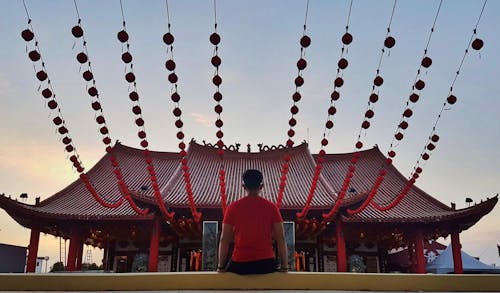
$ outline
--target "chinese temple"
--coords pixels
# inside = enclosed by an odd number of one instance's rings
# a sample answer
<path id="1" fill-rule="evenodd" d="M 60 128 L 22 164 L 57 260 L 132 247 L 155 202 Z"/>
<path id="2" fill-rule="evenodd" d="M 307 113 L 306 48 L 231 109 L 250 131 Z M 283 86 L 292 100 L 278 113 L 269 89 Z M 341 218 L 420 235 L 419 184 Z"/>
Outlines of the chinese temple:
<path id="1" fill-rule="evenodd" d="M 263 197 L 276 203 L 282 175 L 281 167 L 284 155 L 290 155 L 289 168 L 280 208 L 284 221 L 292 223 L 294 247 L 291 253 L 291 265 L 296 271 L 343 272 L 388 272 L 392 270 L 388 263 L 390 249 L 408 248 L 408 272 L 425 273 L 424 242 L 450 236 L 456 273 L 461 273 L 460 233 L 470 228 L 493 209 L 498 200 L 498 195 L 461 210 L 445 204 L 413 185 L 397 205 L 387 210 L 376 209 L 374 204 L 384 206 L 395 200 L 409 181 L 392 165 L 387 165 L 385 177 L 373 198 L 373 202 L 357 213 L 347 212 L 361 206 L 368 196 L 377 178 L 379 170 L 385 164 L 387 159 L 377 147 L 359 152 L 359 161 L 338 211 L 330 218 L 323 217 L 336 203 L 351 162 L 352 154 L 325 154 L 321 172 L 307 213 L 299 218 L 298 213 L 303 211 L 315 173 L 317 155 L 311 153 L 306 143 L 293 147 L 259 146 L 259 151 L 252 152 L 249 145 L 243 152 L 238 144 L 225 148 L 223 158 L 217 154 L 217 147 L 192 141 L 187 150 L 188 165 L 192 192 L 192 201 L 188 195 L 179 154 L 174 152 L 149 151 L 164 205 L 175 216 L 167 219 L 159 208 L 149 176 L 143 150 L 116 143 L 112 153 L 119 162 L 123 177 L 131 192 L 131 197 L 140 209 L 148 209 L 146 214 L 139 214 L 126 202 L 116 207 L 107 207 L 99 203 L 89 192 L 82 179 L 78 179 L 57 193 L 32 205 L 20 202 L 4 195 L 0 196 L 0 206 L 19 224 L 31 230 L 28 258 L 27 272 L 34 272 L 40 232 L 70 240 L 66 268 L 69 272 L 81 270 L 84 244 L 104 249 L 104 270 L 118 272 L 143 271 L 185 271 L 208 270 L 212 268 L 205 261 L 205 223 L 214 223 L 220 227 L 223 216 L 219 176 L 221 163 L 225 171 L 225 192 L 228 204 L 244 196 L 241 175 L 248 168 L 260 169 L 264 175 Z M 104 201 L 112 203 L 123 198 L 107 153 L 86 174 L 89 181 Z M 199 218 L 193 216 L 193 206 L 199 214 Z M 218 239 L 216 231 L 211 243 Z"/>

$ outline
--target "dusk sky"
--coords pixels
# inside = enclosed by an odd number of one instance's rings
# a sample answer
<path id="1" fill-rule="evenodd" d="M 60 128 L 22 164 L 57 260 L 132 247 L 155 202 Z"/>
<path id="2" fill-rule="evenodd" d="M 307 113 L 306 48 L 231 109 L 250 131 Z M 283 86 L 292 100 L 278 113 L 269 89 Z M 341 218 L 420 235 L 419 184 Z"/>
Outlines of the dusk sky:
<path id="1" fill-rule="evenodd" d="M 225 143 L 251 144 L 253 152 L 258 149 L 257 144 L 278 145 L 286 141 L 300 49 L 299 40 L 302 35 L 307 2 L 294 0 L 250 1 L 218 0 L 216 5 L 218 30 L 222 40 L 219 46 L 221 85 Z M 480 52 L 470 48 L 453 88 L 458 103 L 446 106 L 436 127 L 440 139 L 416 185 L 445 204 L 456 203 L 458 209 L 466 208 L 465 197 L 471 197 L 475 203 L 494 196 L 500 191 L 500 37 L 500 1 L 488 1 L 477 29 L 477 36 L 485 42 Z M 26 43 L 19 34 L 27 27 L 27 17 L 22 0 L 2 0 L 0 4 L 0 102 L 0 192 L 18 198 L 22 192 L 30 195 L 25 203 L 34 204 L 36 196 L 46 199 L 74 181 L 78 175 L 69 161 L 52 121 L 51 111 L 40 93 L 32 62 L 28 59 Z M 75 145 L 87 171 L 106 153 L 81 73 L 82 69 L 75 57 L 82 49 L 80 40 L 76 41 L 70 32 L 78 20 L 73 0 L 35 1 L 25 1 L 45 65 L 60 107 Z M 394 164 L 404 176 L 409 176 L 425 144 L 449 91 L 485 2 L 477 0 L 443 1 L 427 53 L 433 60 L 432 67 L 422 70 L 420 78 L 427 83 L 415 105 L 403 140 L 394 148 L 397 154 Z M 170 0 L 169 5 L 171 31 L 175 37 L 174 51 L 186 140 L 216 142 L 214 87 L 211 81 L 215 68 L 209 63 L 214 50 L 208 39 L 214 28 L 214 2 Z M 142 110 L 151 150 L 177 152 L 173 111 L 174 105 L 170 99 L 171 87 L 164 64 L 167 59 L 166 46 L 161 40 L 167 26 L 166 1 L 123 0 L 123 7 Z M 397 1 L 390 29 L 397 45 L 384 53 L 380 69 L 385 84 L 378 88 L 379 100 L 374 106 L 375 117 L 371 121 L 371 126 L 361 137 L 365 150 L 377 145 L 385 154 L 393 139 L 421 61 L 440 1 Z M 394 4 L 392 0 L 376 1 L 354 0 L 348 28 L 354 39 L 344 55 L 350 64 L 343 72 L 344 84 L 339 90 L 342 97 L 336 102 L 337 114 L 333 116 L 334 128 L 327 133 L 330 143 L 325 149 L 327 153 L 352 152 L 363 120 Z M 306 33 L 312 41 L 305 54 L 308 66 L 303 72 L 304 83 L 297 121 L 295 142 L 307 141 L 313 154 L 319 151 L 344 34 L 351 1 L 310 0 Z M 128 83 L 124 80 L 125 66 L 121 59 L 122 45 L 115 36 L 123 28 L 120 1 L 79 0 L 77 4 L 101 101 L 112 139 L 132 147 L 140 148 L 131 102 L 128 98 Z M 500 206 L 460 235 L 463 250 L 489 264 L 500 264 L 496 245 L 500 242 Z M 30 231 L 13 220 L 4 210 L 0 210 L 0 243 L 28 246 Z M 49 235 L 41 237 L 39 255 L 51 257 L 49 264 L 59 260 L 58 239 Z M 94 251 L 94 261 L 100 263 L 102 252 Z M 450 238 L 438 240 L 448 245 Z"/>

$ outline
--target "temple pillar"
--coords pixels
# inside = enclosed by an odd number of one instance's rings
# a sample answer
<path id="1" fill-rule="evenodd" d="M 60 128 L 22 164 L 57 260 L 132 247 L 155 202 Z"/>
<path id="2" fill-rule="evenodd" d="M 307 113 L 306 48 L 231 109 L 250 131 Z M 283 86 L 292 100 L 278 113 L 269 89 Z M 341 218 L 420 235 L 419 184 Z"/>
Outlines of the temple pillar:
<path id="1" fill-rule="evenodd" d="M 457 274 L 463 274 L 463 267 L 461 253 L 461 246 L 459 237 L 459 233 L 452 233 L 451 236 L 451 241 L 453 258 L 454 266 L 454 273 Z"/>
<path id="2" fill-rule="evenodd" d="M 66 268 L 67 271 L 75 271 L 77 268 L 77 261 L 79 249 L 81 248 L 82 244 L 82 238 L 78 232 L 76 231 L 72 231 L 69 247 L 68 254 L 68 258 Z"/>
<path id="3" fill-rule="evenodd" d="M 347 263 L 346 248 L 345 241 L 343 233 L 342 224 L 340 220 L 339 219 L 336 223 L 336 232 L 337 254 L 337 272 L 347 272 Z"/>
<path id="4" fill-rule="evenodd" d="M 424 242 L 422 231 L 418 230 L 416 234 L 414 239 L 415 243 L 415 249 L 416 265 L 416 269 L 415 273 L 422 274 L 426 273 L 426 262 L 424 254 Z"/>
<path id="5" fill-rule="evenodd" d="M 148 272 L 157 272 L 158 270 L 158 259 L 159 249 L 160 227 L 160 222 L 159 218 L 154 218 L 153 222 L 150 240 L 149 256 L 148 267 Z"/>
<path id="6" fill-rule="evenodd" d="M 28 248 L 28 258 L 27 262 L 26 271 L 28 273 L 34 273 L 36 268 L 37 256 L 39 242 L 40 234 L 40 230 L 36 228 L 32 228 L 31 230 L 30 241 Z"/>
<path id="7" fill-rule="evenodd" d="M 78 249 L 77 253 L 76 268 L 77 271 L 81 271 L 82 270 L 82 266 L 84 247 L 83 239 L 81 236 L 79 240 L 80 243 L 77 243 L 77 247 Z"/>

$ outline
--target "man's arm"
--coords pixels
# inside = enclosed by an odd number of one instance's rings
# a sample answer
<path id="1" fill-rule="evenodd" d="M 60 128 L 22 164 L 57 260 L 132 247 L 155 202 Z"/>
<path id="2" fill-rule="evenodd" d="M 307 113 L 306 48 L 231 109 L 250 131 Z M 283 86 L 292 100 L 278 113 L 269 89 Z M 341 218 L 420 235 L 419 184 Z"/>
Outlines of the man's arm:
<path id="1" fill-rule="evenodd" d="M 222 230 L 219 244 L 218 257 L 218 262 L 217 271 L 221 272 L 225 271 L 225 267 L 227 263 L 229 248 L 230 244 L 233 239 L 233 227 L 232 225 L 223 223 L 222 226 Z"/>
<path id="2" fill-rule="evenodd" d="M 287 247 L 285 239 L 284 232 L 283 222 L 273 223 L 273 237 L 276 241 L 278 252 L 280 259 L 280 266 L 282 271 L 284 271 L 288 270 L 288 254 Z"/>

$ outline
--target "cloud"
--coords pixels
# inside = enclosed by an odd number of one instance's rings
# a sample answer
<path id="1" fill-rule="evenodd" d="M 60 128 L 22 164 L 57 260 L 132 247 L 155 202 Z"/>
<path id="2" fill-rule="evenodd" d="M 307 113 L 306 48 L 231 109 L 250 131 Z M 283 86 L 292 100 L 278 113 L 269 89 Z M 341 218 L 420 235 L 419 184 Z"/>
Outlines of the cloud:
<path id="1" fill-rule="evenodd" d="M 210 120 L 202 114 L 198 113 L 190 113 L 190 115 L 196 120 L 194 121 L 201 125 L 208 128 L 209 127 L 211 126 L 211 120 Z"/>

